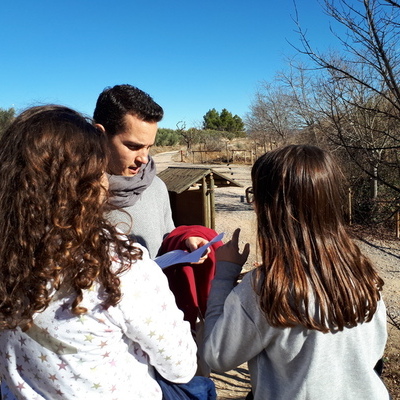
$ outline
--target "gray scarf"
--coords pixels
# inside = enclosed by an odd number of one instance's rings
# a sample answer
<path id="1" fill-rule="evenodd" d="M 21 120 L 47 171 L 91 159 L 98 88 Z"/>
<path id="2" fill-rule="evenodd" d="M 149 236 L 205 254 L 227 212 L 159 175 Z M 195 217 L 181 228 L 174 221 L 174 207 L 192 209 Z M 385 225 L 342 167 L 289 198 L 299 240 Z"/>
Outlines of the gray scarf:
<path id="1" fill-rule="evenodd" d="M 142 164 L 139 172 L 135 176 L 129 177 L 131 176 L 108 175 L 110 195 L 109 202 L 112 205 L 120 208 L 132 206 L 139 198 L 141 194 L 152 182 L 156 174 L 156 167 L 153 159 L 149 156 L 149 160 L 147 164 Z"/>

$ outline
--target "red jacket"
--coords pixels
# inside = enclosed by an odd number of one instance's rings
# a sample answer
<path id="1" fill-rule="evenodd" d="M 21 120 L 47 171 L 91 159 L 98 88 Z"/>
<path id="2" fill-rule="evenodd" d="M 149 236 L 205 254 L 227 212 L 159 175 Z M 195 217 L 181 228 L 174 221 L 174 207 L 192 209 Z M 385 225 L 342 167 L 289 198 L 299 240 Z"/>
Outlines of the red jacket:
<path id="1" fill-rule="evenodd" d="M 221 240 L 210 246 L 210 252 L 206 260 L 201 264 L 187 265 L 183 264 L 179 264 L 163 269 L 168 279 L 171 291 L 174 293 L 177 305 L 184 313 L 184 319 L 190 322 L 192 329 L 194 329 L 197 317 L 199 313 L 204 317 L 206 310 L 207 302 L 212 280 L 215 274 L 215 250 L 222 245 Z M 202 237 L 209 241 L 214 238 L 217 234 L 214 230 L 199 225 L 187 226 L 182 225 L 174 229 L 164 240 L 159 251 L 158 256 L 176 249 L 187 250 L 185 240 L 190 237 Z"/>

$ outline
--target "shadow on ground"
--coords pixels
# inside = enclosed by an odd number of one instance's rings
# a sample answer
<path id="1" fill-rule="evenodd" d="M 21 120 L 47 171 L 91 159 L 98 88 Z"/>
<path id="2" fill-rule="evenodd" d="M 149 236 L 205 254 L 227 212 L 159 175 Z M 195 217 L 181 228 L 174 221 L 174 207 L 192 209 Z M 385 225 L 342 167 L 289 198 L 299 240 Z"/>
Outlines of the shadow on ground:
<path id="1" fill-rule="evenodd" d="M 218 400 L 230 400 L 234 399 L 239 400 L 244 400 L 249 392 L 250 390 L 250 377 L 246 365 L 243 365 L 231 371 L 220 373 L 212 372 L 211 377 L 215 384 L 217 389 L 218 396 Z"/>

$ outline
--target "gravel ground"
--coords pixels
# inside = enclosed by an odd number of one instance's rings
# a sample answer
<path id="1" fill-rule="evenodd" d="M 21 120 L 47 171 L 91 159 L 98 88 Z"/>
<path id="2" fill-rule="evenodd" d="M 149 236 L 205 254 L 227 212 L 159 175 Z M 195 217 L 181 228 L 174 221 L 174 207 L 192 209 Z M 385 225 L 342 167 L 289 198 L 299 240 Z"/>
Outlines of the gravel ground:
<path id="1" fill-rule="evenodd" d="M 241 246 L 248 242 L 252 246 L 249 258 L 243 270 L 250 270 L 258 260 L 255 234 L 256 230 L 255 217 L 252 206 L 243 201 L 245 188 L 251 185 L 250 171 L 252 167 L 244 165 L 233 164 L 231 165 L 206 165 L 218 172 L 225 175 L 239 183 L 242 187 L 215 188 L 216 232 L 225 232 L 225 240 L 229 240 L 233 232 L 237 227 L 241 228 L 240 242 Z M 385 281 L 384 296 L 388 310 L 396 323 L 400 324 L 400 243 L 399 239 L 388 240 L 364 235 L 357 242 L 362 252 L 371 259 Z M 392 395 L 392 400 L 400 400 L 400 330 L 389 323 L 388 328 L 389 336 L 385 356 L 386 366 L 384 374 L 384 380 Z M 244 399 L 250 387 L 249 377 L 246 365 L 243 365 L 233 371 L 222 374 L 212 374 L 218 390 L 219 400 L 230 399 Z M 171 165 L 183 165 L 181 163 L 173 160 L 174 152 L 155 155 L 158 172 Z M 183 164 L 187 166 L 191 164 Z"/>

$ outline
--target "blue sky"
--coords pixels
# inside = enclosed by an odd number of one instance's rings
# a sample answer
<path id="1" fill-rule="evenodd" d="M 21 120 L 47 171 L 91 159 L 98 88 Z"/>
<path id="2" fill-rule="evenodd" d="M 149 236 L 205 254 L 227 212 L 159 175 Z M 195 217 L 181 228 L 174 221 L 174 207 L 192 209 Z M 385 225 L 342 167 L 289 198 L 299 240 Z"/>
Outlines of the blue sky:
<path id="1" fill-rule="evenodd" d="M 46 103 L 64 104 L 91 116 L 98 95 L 105 87 L 123 83 L 135 85 L 147 92 L 164 108 L 165 116 L 159 126 L 175 129 L 178 122 L 183 121 L 188 127 L 201 125 L 203 116 L 211 107 L 220 111 L 225 108 L 243 118 L 247 112 L 260 81 L 271 80 L 278 71 L 285 68 L 285 58 L 296 53 L 288 42 L 299 44 L 293 19 L 294 7 L 292 0 L 113 0 L 6 0 L 1 4 L 0 19 L 0 108 L 15 107 L 18 112 L 29 106 Z M 333 40 L 329 34 L 329 22 L 317 0 L 297 0 L 301 25 L 307 30 L 311 40 L 317 47 L 326 46 Z"/>

